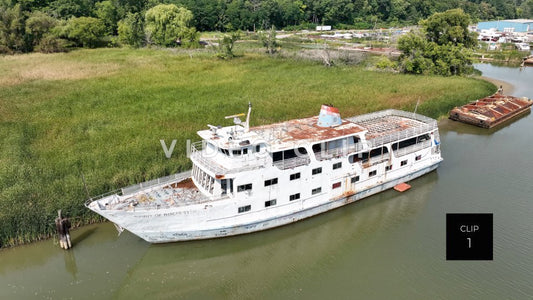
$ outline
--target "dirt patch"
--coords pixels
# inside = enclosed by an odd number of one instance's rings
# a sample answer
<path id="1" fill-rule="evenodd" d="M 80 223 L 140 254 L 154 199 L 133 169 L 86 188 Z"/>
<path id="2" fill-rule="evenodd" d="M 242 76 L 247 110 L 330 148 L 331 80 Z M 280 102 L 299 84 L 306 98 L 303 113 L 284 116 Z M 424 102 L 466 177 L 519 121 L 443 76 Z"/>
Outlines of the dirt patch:
<path id="1" fill-rule="evenodd" d="M 76 80 L 103 76 L 107 76 L 115 72 L 120 68 L 119 64 L 113 63 L 91 63 L 66 60 L 53 56 L 49 56 L 42 54 L 30 54 L 26 55 L 5 56 L 0 59 L 0 69 L 5 72 L 0 77 L 0 86 L 9 86 L 19 84 L 27 81 L 38 80 Z"/>

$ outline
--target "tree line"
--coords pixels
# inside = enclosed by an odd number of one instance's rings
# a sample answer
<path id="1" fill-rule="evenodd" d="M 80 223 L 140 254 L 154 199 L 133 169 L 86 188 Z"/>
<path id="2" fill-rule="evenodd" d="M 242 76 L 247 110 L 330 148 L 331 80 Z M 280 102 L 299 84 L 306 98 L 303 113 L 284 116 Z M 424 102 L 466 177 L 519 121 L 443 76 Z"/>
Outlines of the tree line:
<path id="1" fill-rule="evenodd" d="M 197 31 L 223 31 L 268 29 L 272 27 L 290 29 L 312 29 L 316 24 L 332 25 L 336 28 L 350 28 L 367 29 L 379 26 L 392 26 L 413 25 L 435 13 L 455 8 L 460 8 L 475 20 L 521 18 L 533 18 L 533 0 L 452 0 L 448 1 L 426 0 L 241 0 L 108 0 L 101 1 L 90 0 L 0 0 L 0 53 L 16 53 L 36 51 L 47 52 L 63 51 L 69 47 L 95 47 L 122 44 L 138 47 L 147 44 L 170 46 L 178 45 L 189 46 L 197 45 Z"/>

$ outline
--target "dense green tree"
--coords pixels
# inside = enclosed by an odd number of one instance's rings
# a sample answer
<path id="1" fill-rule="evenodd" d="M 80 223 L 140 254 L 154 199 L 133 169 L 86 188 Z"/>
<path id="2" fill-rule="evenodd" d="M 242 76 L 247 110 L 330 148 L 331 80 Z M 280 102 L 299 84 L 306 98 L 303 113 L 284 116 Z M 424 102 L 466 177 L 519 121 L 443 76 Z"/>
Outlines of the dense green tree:
<path id="1" fill-rule="evenodd" d="M 40 11 L 34 11 L 25 22 L 26 32 L 33 45 L 34 46 L 38 45 L 43 37 L 48 34 L 51 30 L 53 28 L 58 24 L 57 20 Z"/>
<path id="2" fill-rule="evenodd" d="M 462 44 L 467 47 L 472 47 L 476 45 L 477 41 L 474 34 L 468 31 L 468 27 L 471 22 L 470 16 L 460 9 L 454 9 L 441 13 L 435 13 L 427 19 L 422 22 L 421 24 L 424 29 L 426 37 L 431 41 L 436 43 L 439 45 L 444 45 L 450 43 L 454 45 Z"/>
<path id="3" fill-rule="evenodd" d="M 129 45 L 133 47 L 139 47 L 143 46 L 145 41 L 144 28 L 144 19 L 140 13 L 128 13 L 127 17 L 118 22 L 118 33 L 119 41 L 124 44 Z"/>
<path id="4" fill-rule="evenodd" d="M 148 10 L 145 15 L 145 31 L 149 42 L 157 45 L 166 46 L 175 46 L 179 44 L 190 45 L 197 41 L 197 33 L 194 27 L 189 26 L 193 17 L 192 12 L 183 7 L 179 7 L 173 4 L 166 5 L 164 4 L 160 4 Z"/>
<path id="5" fill-rule="evenodd" d="M 469 22 L 469 17 L 461 10 L 454 9 L 443 13 L 437 13 L 425 20 L 421 22 L 422 28 L 420 32 L 412 32 L 401 37 L 398 42 L 398 47 L 402 52 L 399 65 L 401 70 L 406 73 L 423 74 L 433 74 L 447 76 L 468 74 L 472 72 L 472 49 L 476 46 L 477 40 L 465 29 Z"/>
<path id="6" fill-rule="evenodd" d="M 71 18 L 67 24 L 66 31 L 68 38 L 75 42 L 79 45 L 85 47 L 96 47 L 98 43 L 105 34 L 106 30 L 105 26 L 102 21 L 96 18 L 90 17 L 81 17 L 77 18 Z"/>
<path id="7" fill-rule="evenodd" d="M 51 1 L 45 10 L 47 12 L 52 16 L 56 18 L 66 19 L 70 19 L 71 17 L 92 16 L 93 6 L 93 0 L 54 0 L 56 1 Z"/>
<path id="8" fill-rule="evenodd" d="M 20 4 L 17 4 L 12 7 L 0 7 L 0 53 L 21 52 L 29 51 L 31 48 L 31 44 L 25 30 L 25 18 Z"/>
<path id="9" fill-rule="evenodd" d="M 117 30 L 118 14 L 117 10 L 114 4 L 109 0 L 105 0 L 107 1 L 97 2 L 95 5 L 96 10 L 95 13 L 98 18 L 103 22 L 106 28 L 106 34 L 116 34 Z"/>

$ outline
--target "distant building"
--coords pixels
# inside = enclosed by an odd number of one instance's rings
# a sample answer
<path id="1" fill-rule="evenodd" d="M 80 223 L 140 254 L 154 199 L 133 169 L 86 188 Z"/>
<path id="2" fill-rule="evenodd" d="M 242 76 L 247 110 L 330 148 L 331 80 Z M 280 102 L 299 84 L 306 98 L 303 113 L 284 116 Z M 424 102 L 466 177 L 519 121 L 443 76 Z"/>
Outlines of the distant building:
<path id="1" fill-rule="evenodd" d="M 316 31 L 329 31 L 333 28 L 329 25 L 325 25 L 321 26 L 316 26 Z"/>
<path id="2" fill-rule="evenodd" d="M 495 21 L 479 22 L 477 25 L 477 30 L 479 31 L 486 30 L 495 29 L 500 32 L 509 32 L 522 33 L 533 32 L 533 20 L 529 19 L 516 19 L 514 20 L 501 20 Z"/>

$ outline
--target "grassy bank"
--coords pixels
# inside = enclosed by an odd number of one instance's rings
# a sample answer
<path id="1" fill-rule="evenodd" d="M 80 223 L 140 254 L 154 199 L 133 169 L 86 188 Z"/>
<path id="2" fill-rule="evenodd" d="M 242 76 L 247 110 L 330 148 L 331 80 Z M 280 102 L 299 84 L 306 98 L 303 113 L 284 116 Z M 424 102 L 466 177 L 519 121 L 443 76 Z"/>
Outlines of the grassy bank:
<path id="1" fill-rule="evenodd" d="M 252 126 L 317 114 L 321 103 L 331 103 L 339 107 L 343 117 L 389 108 L 413 110 L 417 100 L 421 101 L 418 112 L 434 117 L 444 114 L 454 106 L 495 92 L 495 85 L 475 79 L 428 77 L 369 72 L 355 67 L 326 68 L 317 63 L 270 58 L 257 54 L 248 54 L 230 61 L 219 60 L 206 53 L 182 53 L 164 50 L 97 49 L 50 55 L 36 54 L 0 57 L 0 243 L 3 247 L 31 241 L 51 234 L 57 209 L 61 209 L 81 225 L 98 219 L 83 206 L 86 197 L 80 173 L 84 174 L 91 196 L 136 183 L 187 169 L 191 166 L 185 155 L 186 139 L 198 140 L 194 132 L 207 128 L 206 124 L 223 125 L 231 124 L 224 116 L 246 111 L 248 100 L 253 103 Z M 165 139 L 168 146 L 173 138 L 178 140 L 172 159 L 167 159 L 160 144 L 159 139 Z"/>

